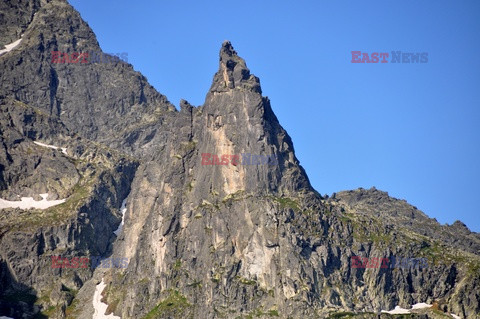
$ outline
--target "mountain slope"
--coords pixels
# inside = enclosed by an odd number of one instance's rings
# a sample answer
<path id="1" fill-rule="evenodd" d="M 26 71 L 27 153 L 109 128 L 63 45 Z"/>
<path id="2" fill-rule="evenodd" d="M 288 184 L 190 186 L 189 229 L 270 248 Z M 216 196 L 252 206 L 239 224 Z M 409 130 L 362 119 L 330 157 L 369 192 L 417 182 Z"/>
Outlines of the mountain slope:
<path id="1" fill-rule="evenodd" d="M 239 58 L 229 42 L 225 42 L 220 51 L 220 64 L 204 105 L 193 109 L 185 103 L 179 115 L 191 113 L 191 130 L 176 135 L 166 149 L 150 162 L 143 163 L 132 185 L 124 237 L 116 246 L 115 255 L 128 257 L 133 261 L 132 268 L 120 274 L 116 271 L 105 275 L 110 285 L 106 299 L 122 317 L 148 316 L 161 318 L 187 316 L 207 318 L 278 314 L 282 317 L 324 317 L 335 311 L 375 312 L 401 305 L 435 301 L 441 310 L 472 316 L 479 312 L 477 292 L 479 256 L 458 250 L 454 242 L 435 234 L 439 223 L 429 222 L 431 229 L 424 234 L 419 234 L 406 227 L 403 217 L 415 209 L 407 204 L 398 207 L 398 216 L 391 214 L 389 220 L 373 214 L 361 215 L 356 204 L 341 192 L 338 200 L 323 200 L 311 187 L 294 154 L 291 142 L 273 114 L 268 99 L 262 97 L 258 79 L 251 75 L 243 60 Z M 352 269 L 350 257 L 359 255 L 364 257 L 424 256 L 431 262 L 427 269 Z M 202 165 L 202 154 L 278 154 L 278 165 Z M 384 202 L 395 201 L 382 193 L 383 197 L 371 206 L 383 212 Z M 182 305 L 173 309 L 164 306 L 170 299 L 181 300 Z M 464 245 L 474 252 L 477 244 L 476 235 Z M 418 224 L 427 217 L 418 212 L 412 219 Z M 470 235 L 465 229 L 459 238 L 466 238 Z"/>
<path id="2" fill-rule="evenodd" d="M 11 200 L 48 193 L 50 199 L 65 199 L 65 203 L 45 209 L 24 210 L 16 208 L 0 209 L 0 315 L 33 317 L 41 314 L 54 318 L 93 318 L 92 300 L 97 283 L 105 282 L 104 300 L 108 305 L 107 311 L 124 318 L 235 318 L 240 317 L 322 318 L 355 315 L 359 318 L 390 317 L 380 311 L 426 302 L 435 305 L 430 309 L 416 310 L 416 318 L 451 318 L 450 312 L 466 318 L 476 318 L 480 310 L 480 235 L 470 232 L 460 221 L 451 226 L 442 226 L 405 202 L 394 199 L 376 189 L 341 192 L 324 199 L 312 188 L 305 172 L 296 159 L 292 141 L 274 114 L 268 98 L 263 96 L 259 79 L 253 75 L 228 41 L 221 45 L 218 67 L 203 106 L 195 107 L 181 100 L 179 112 L 128 63 L 51 64 L 51 51 L 84 52 L 100 50 L 93 32 L 74 9 L 63 0 L 23 2 L 6 6 L 5 12 L 15 12 L 19 17 L 2 20 L 2 36 L 12 42 L 23 33 L 20 44 L 0 57 L 0 199 Z M 128 267 L 124 269 L 52 269 L 50 257 L 59 255 L 66 257 L 97 256 L 128 258 Z M 429 262 L 426 268 L 352 268 L 352 256 L 375 257 L 423 257 Z M 122 231 L 114 233 L 121 221 L 120 206 L 126 198 L 125 224 Z M 64 152 L 43 146 L 39 143 L 68 148 Z"/>

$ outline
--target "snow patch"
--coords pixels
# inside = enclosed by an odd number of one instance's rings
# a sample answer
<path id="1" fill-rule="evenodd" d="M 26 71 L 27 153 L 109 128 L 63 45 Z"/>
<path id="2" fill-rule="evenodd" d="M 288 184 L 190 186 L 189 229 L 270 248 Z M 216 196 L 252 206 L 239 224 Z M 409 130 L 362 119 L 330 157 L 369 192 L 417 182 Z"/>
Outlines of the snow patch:
<path id="1" fill-rule="evenodd" d="M 393 309 L 395 310 L 388 311 L 384 310 L 380 311 L 383 313 L 394 314 L 409 314 L 410 312 L 410 310 L 399 307 L 401 306 L 397 306 Z"/>
<path id="2" fill-rule="evenodd" d="M 101 301 L 102 297 L 102 293 L 106 285 L 103 278 L 102 279 L 102 280 L 96 287 L 92 303 L 94 308 L 94 313 L 92 319 L 121 319 L 121 318 L 112 314 L 106 315 L 105 315 L 108 305 L 104 303 Z"/>
<path id="3" fill-rule="evenodd" d="M 67 152 L 67 148 L 63 148 L 51 145 L 45 144 L 40 142 L 34 141 L 33 143 L 37 145 L 45 147 L 50 148 L 57 150 L 57 149 L 61 149 L 63 154 L 68 155 Z"/>
<path id="4" fill-rule="evenodd" d="M 45 194 L 40 194 L 43 200 L 36 201 L 31 197 L 22 197 L 20 201 L 11 201 L 5 200 L 0 198 L 0 209 L 9 208 L 32 209 L 30 208 L 44 209 L 64 203 L 66 199 L 54 200 L 48 201 L 47 198 L 49 194 L 47 193 Z"/>
<path id="5" fill-rule="evenodd" d="M 420 309 L 429 308 L 433 305 L 425 303 L 424 303 L 419 303 L 412 305 L 411 309 L 405 309 L 398 306 L 395 307 L 394 310 L 388 311 L 384 310 L 380 311 L 383 313 L 394 314 L 407 314 L 411 313 L 411 310 Z"/>
<path id="6" fill-rule="evenodd" d="M 420 309 L 429 308 L 433 305 L 430 304 L 424 303 L 417 303 L 412 306 L 412 309 Z"/>
<path id="7" fill-rule="evenodd" d="M 454 314 L 451 314 L 452 317 L 456 319 L 460 319 L 462 318 Z"/>
<path id="8" fill-rule="evenodd" d="M 6 49 L 4 49 L 0 50 L 0 55 L 1 55 L 5 53 L 9 52 L 19 45 L 22 40 L 22 38 L 19 39 L 9 44 L 5 45 Z"/>
<path id="9" fill-rule="evenodd" d="M 15 319 L 13 318 L 4 316 L 0 316 L 0 319 Z"/>
<path id="10" fill-rule="evenodd" d="M 117 230 L 114 231 L 114 234 L 118 237 L 119 234 L 123 228 L 124 223 L 125 215 L 127 209 L 126 207 L 126 203 L 127 199 L 125 198 L 122 203 L 120 210 L 120 211 L 122 215 L 122 219 L 120 224 L 117 229 Z"/>

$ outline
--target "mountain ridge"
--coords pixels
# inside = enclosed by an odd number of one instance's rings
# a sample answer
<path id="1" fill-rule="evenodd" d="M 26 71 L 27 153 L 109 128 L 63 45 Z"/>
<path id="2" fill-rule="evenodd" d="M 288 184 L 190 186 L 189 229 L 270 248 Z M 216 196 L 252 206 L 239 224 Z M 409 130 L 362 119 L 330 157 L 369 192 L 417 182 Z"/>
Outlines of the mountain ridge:
<path id="1" fill-rule="evenodd" d="M 228 41 L 223 42 L 219 54 L 219 66 L 202 106 L 195 107 L 182 99 L 179 111 L 127 63 L 76 65 L 50 63 L 49 51 L 100 50 L 93 32 L 66 1 L 27 1 L 21 10 L 33 17 L 31 23 L 13 21 L 4 33 L 11 38 L 24 33 L 19 48 L 0 56 L 1 81 L 0 156 L 0 194 L 2 198 L 50 193 L 55 198 L 67 198 L 66 203 L 46 210 L 24 211 L 12 208 L 0 212 L 0 314 L 14 317 L 43 315 L 54 318 L 92 318 L 92 295 L 98 283 L 106 282 L 103 301 L 109 305 L 107 311 L 124 318 L 209 318 L 269 316 L 287 318 L 322 318 L 355 315 L 359 318 L 388 318 L 379 311 L 425 302 L 435 304 L 435 310 L 419 310 L 416 318 L 445 318 L 451 312 L 466 318 L 475 318 L 479 312 L 479 234 L 471 232 L 460 224 L 441 226 L 410 205 L 376 189 L 339 192 L 328 198 L 320 196 L 310 183 L 294 152 L 293 143 L 273 112 L 269 99 L 263 96 L 259 79 L 253 75 Z M 68 257 L 98 255 L 129 258 L 127 269 L 52 270 L 49 264 L 52 254 Z M 423 269 L 360 269 L 351 267 L 351 256 L 375 257 L 420 256 L 428 259 L 430 267 Z M 278 155 L 277 165 L 202 165 L 202 153 L 233 156 L 245 153 L 264 156 Z M 124 229 L 117 235 L 112 234 L 122 221 L 119 211 L 124 198 L 127 202 Z M 68 148 L 66 154 L 34 145 L 34 140 Z"/>

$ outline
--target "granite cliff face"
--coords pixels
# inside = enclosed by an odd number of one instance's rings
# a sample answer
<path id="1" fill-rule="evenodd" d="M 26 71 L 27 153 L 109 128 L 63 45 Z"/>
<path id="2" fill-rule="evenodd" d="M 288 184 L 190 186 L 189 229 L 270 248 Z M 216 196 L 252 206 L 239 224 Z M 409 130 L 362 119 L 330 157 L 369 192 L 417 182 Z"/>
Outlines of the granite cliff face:
<path id="1" fill-rule="evenodd" d="M 108 255 L 112 249 L 112 243 L 115 238 L 114 232 L 121 219 L 117 210 L 124 198 L 128 195 L 138 162 L 126 156 L 93 142 L 83 139 L 67 130 L 61 122 L 38 109 L 9 98 L 1 101 L 0 132 L 0 145 L 1 199 L 18 201 L 20 197 L 30 197 L 40 201 L 39 194 L 48 194 L 48 199 L 67 199 L 63 204 L 43 209 L 24 210 L 19 208 L 2 208 L 0 216 L 0 313 L 14 317 L 31 317 L 41 309 L 45 310 L 50 306 L 66 307 L 73 299 L 73 291 L 80 289 L 85 281 L 92 277 L 91 269 L 52 269 L 51 255 L 69 258 L 92 255 Z M 65 151 L 44 146 L 51 144 L 67 146 Z M 32 304 L 37 300 L 37 306 Z"/>
<path id="2" fill-rule="evenodd" d="M 41 6 L 35 1 L 26 1 L 15 6 L 17 11 L 26 10 L 32 7 L 37 8 L 25 29 L 25 22 L 18 26 L 15 34 L 22 33 L 21 42 L 15 49 L 0 56 L 0 80 L 2 84 L 0 88 L 0 98 L 11 97 L 38 109 L 62 122 L 66 128 L 73 132 L 78 132 L 81 136 L 130 153 L 146 153 L 153 138 L 161 126 L 164 114 L 176 110 L 165 97 L 157 92 L 147 82 L 144 76 L 133 70 L 132 66 L 120 60 L 113 63 L 52 63 L 52 51 L 89 53 L 101 51 L 95 36 L 92 31 L 75 10 L 65 1 L 43 1 Z M 1 21 L 8 24 L 0 35 L 0 38 L 8 37 L 8 29 L 16 29 L 9 23 L 11 19 Z M 11 18 L 12 10 L 6 10 L 6 14 Z"/>
<path id="3" fill-rule="evenodd" d="M 49 193 L 48 199 L 66 199 L 63 204 L 44 209 L 5 208 L 0 210 L 0 314 L 12 317 L 92 318 L 94 311 L 92 300 L 97 283 L 107 283 L 103 293 L 108 312 L 124 318 L 245 318 L 260 317 L 301 318 L 387 318 L 391 316 L 380 311 L 426 302 L 434 307 L 415 310 L 411 318 L 452 318 L 450 312 L 464 318 L 477 318 L 480 311 L 480 234 L 470 232 L 460 221 L 451 226 L 442 226 L 404 201 L 395 199 L 376 189 L 341 192 L 325 198 L 315 191 L 295 156 L 292 141 L 275 116 L 268 98 L 263 96 L 259 79 L 253 75 L 228 41 L 221 44 L 219 66 L 203 105 L 195 107 L 182 100 L 179 111 L 127 63 L 51 64 L 51 51 L 74 52 L 100 51 L 92 31 L 75 10 L 62 0 L 2 3 L 1 45 L 14 42 L 23 34 L 17 47 L 0 57 L 0 198 L 9 202 L 24 196 L 40 201 L 40 194 Z M 129 258 L 126 269 L 52 269 L 50 257 L 107 256 Z M 428 268 L 352 268 L 351 256 L 374 257 L 422 257 L 428 261 Z M 124 198 L 126 203 L 125 223 L 121 231 L 114 233 L 123 218 L 119 210 Z"/>

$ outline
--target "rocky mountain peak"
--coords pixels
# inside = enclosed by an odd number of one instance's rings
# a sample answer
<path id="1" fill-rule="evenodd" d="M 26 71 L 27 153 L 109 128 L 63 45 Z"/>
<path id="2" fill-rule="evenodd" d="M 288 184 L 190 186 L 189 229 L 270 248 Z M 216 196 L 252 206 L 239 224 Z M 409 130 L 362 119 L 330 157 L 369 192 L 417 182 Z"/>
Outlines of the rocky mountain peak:
<path id="1" fill-rule="evenodd" d="M 434 304 L 432 309 L 416 310 L 411 318 L 450 318 L 448 311 L 464 318 L 478 318 L 480 277 L 480 235 L 469 231 L 461 221 L 444 227 L 411 205 L 374 188 L 340 192 L 325 200 L 312 187 L 294 152 L 293 142 L 274 114 L 268 98 L 262 95 L 259 79 L 253 75 L 228 40 L 220 48 L 218 68 L 203 106 L 195 107 L 181 99 L 179 111 L 127 62 L 51 63 L 51 51 L 86 52 L 101 50 L 91 29 L 65 0 L 6 1 L 0 5 L 0 16 L 5 12 L 8 19 L 0 20 L 0 45 L 15 41 L 23 34 L 18 48 L 0 56 L 0 205 L 0 274 L 0 317 L 92 318 L 98 295 L 110 314 L 123 318 L 235 318 L 268 317 L 291 318 L 339 318 L 354 312 L 358 318 L 390 318 L 380 311 L 422 303 Z M 353 267 L 351 257 L 427 259 L 429 267 Z M 68 259 L 97 256 L 128 259 L 128 267 L 70 268 Z M 45 198 L 65 200 L 62 204 L 45 209 L 37 205 Z M 25 196 L 36 209 L 22 210 L 14 201 Z M 51 257 L 63 256 L 67 267 L 52 267 Z M 327 156 L 338 156 L 319 144 Z"/>
<path id="2" fill-rule="evenodd" d="M 269 156 L 276 159 L 268 164 L 243 165 L 235 174 L 242 177 L 241 189 L 245 190 L 267 192 L 285 189 L 293 190 L 310 186 L 308 179 L 295 156 L 291 139 L 281 126 L 270 105 L 270 100 L 262 95 L 259 79 L 250 72 L 244 59 L 239 56 L 229 41 L 224 41 L 221 47 L 219 55 L 219 68 L 214 76 L 211 88 L 207 95 L 202 111 L 201 128 L 198 129 L 200 136 L 198 145 L 201 152 L 223 155 L 233 155 L 250 154 L 265 158 Z M 226 172 L 224 168 L 215 168 L 222 171 L 217 182 L 223 185 L 225 177 L 233 172 Z M 201 174 L 205 177 L 210 175 L 211 168 Z"/>
<path id="3" fill-rule="evenodd" d="M 232 89 L 239 88 L 249 89 L 260 94 L 262 93 L 260 87 L 260 82 L 258 78 L 250 74 L 250 71 L 246 65 L 245 60 L 238 56 L 230 41 L 224 41 L 220 50 L 219 57 L 219 69 L 214 78 L 210 91 L 215 93 L 222 92 L 227 92 Z"/>
<path id="4" fill-rule="evenodd" d="M 224 59 L 228 59 L 228 58 L 233 56 L 237 56 L 237 52 L 234 49 L 230 41 L 229 40 L 225 40 L 222 44 L 222 46 L 220 52 L 220 60 Z"/>

